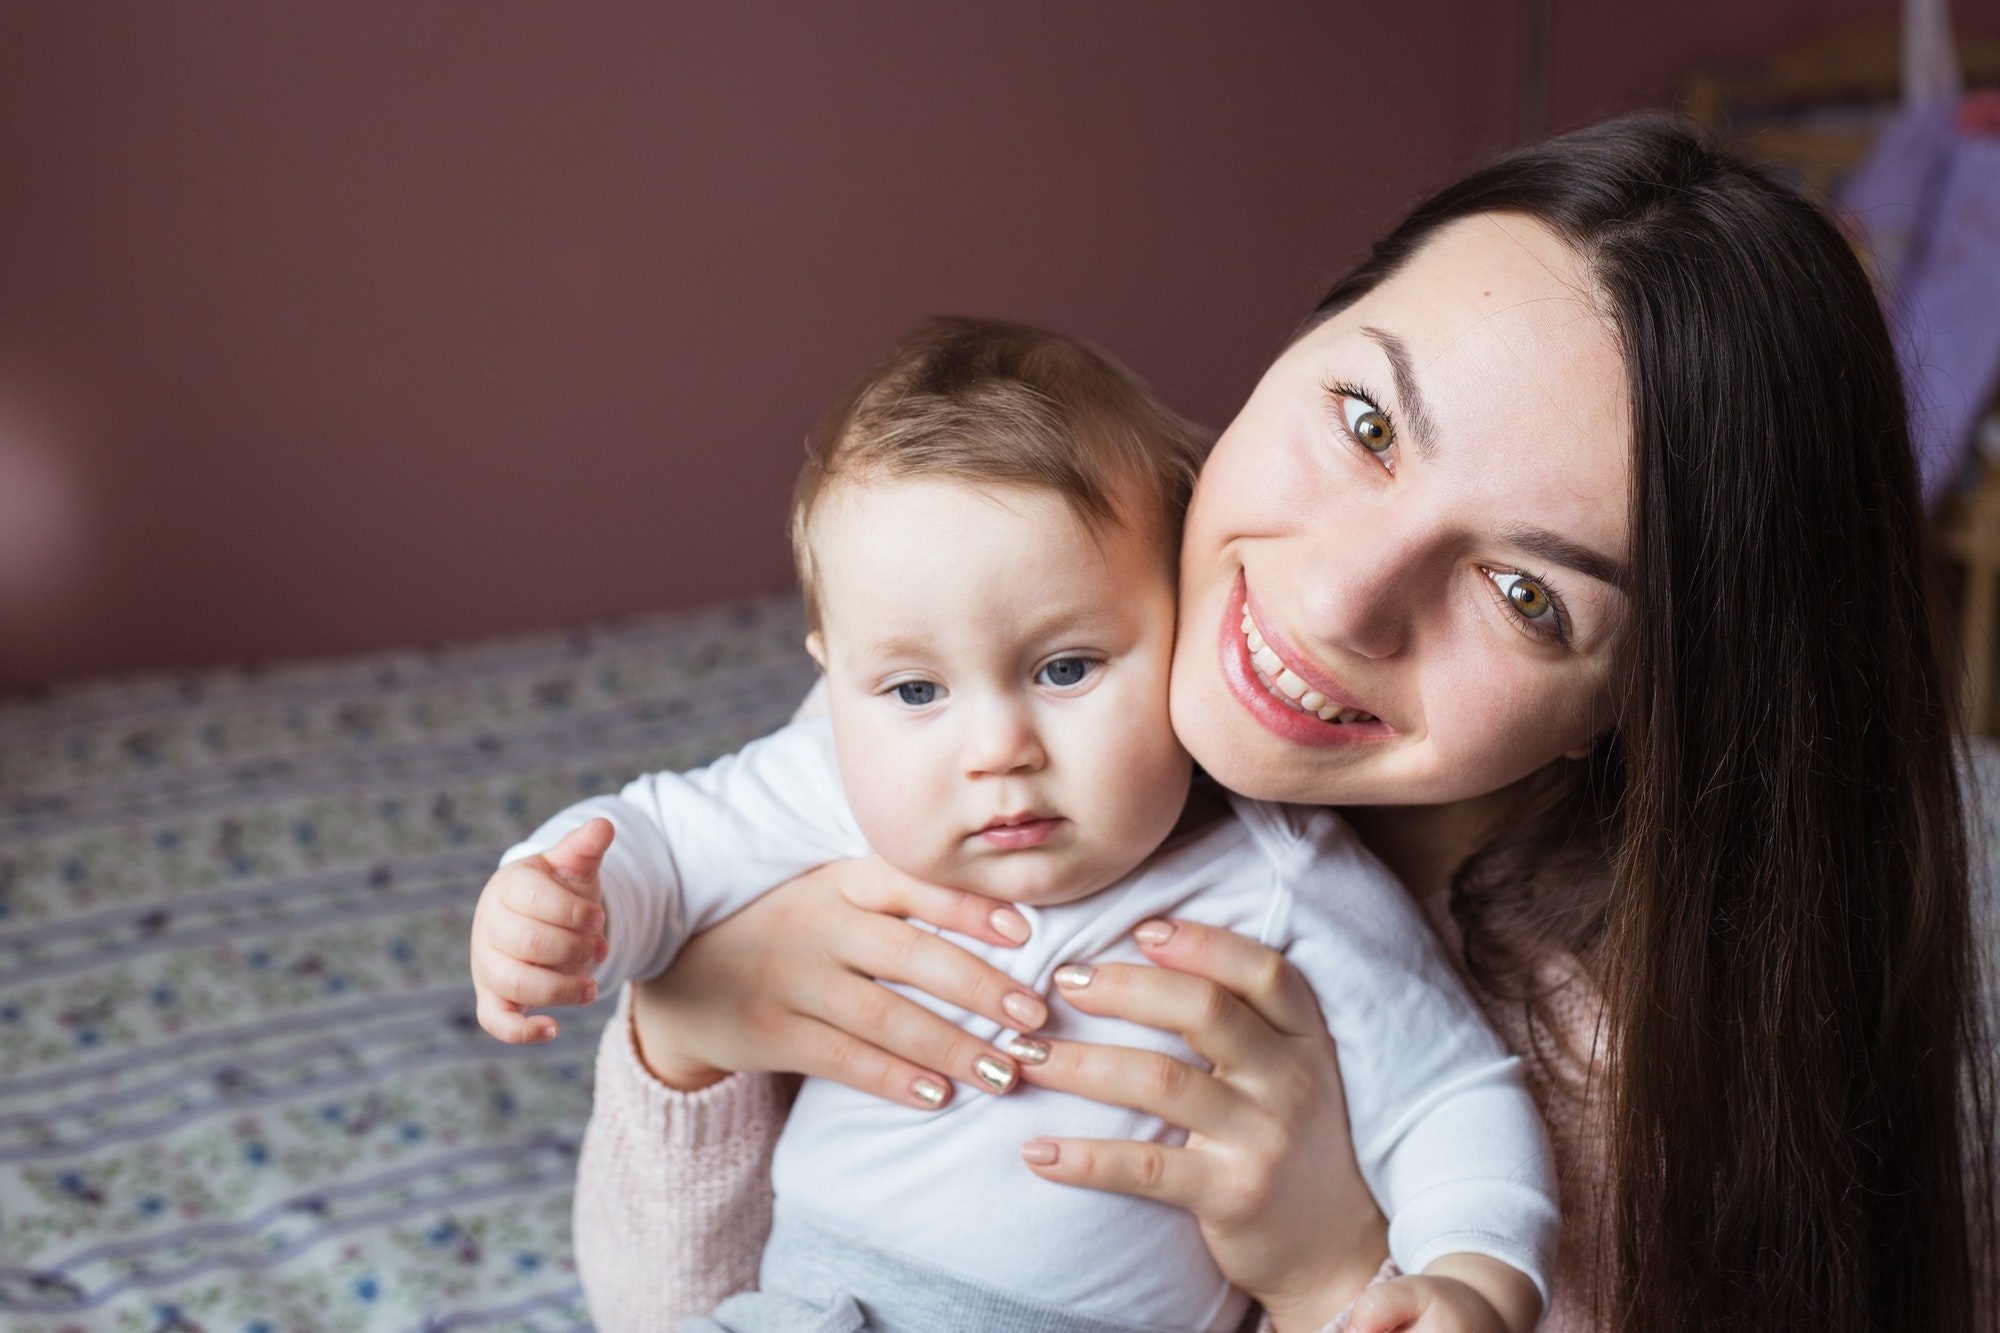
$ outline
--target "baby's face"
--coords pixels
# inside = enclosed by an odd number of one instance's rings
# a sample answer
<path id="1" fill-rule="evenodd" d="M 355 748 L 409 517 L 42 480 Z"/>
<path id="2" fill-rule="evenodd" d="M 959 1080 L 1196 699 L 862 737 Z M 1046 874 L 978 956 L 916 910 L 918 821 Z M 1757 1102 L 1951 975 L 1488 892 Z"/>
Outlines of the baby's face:
<path id="1" fill-rule="evenodd" d="M 1185 803 L 1192 765 L 1172 733 L 1166 704 L 1176 608 L 1168 563 L 1151 538 L 1114 526 L 1094 537 L 1054 493 L 928 479 L 847 481 L 819 499 L 811 529 L 823 629 L 811 645 L 829 680 L 831 716 L 844 788 L 864 835 L 885 860 L 920 879 L 1040 906 L 1080 898 L 1123 877 L 1165 840 Z"/>

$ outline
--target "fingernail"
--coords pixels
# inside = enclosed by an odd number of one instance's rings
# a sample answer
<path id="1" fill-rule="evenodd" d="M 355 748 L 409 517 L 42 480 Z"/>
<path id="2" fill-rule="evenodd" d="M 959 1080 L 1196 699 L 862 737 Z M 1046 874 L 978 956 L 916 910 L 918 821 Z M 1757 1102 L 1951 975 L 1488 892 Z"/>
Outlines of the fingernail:
<path id="1" fill-rule="evenodd" d="M 602 963 L 608 955 L 608 940 L 601 938 L 596 943 L 593 952 L 595 961 Z"/>
<path id="2" fill-rule="evenodd" d="M 1048 1016 L 1046 1006 L 1038 996 L 1025 992 L 1012 992 L 1003 997 L 1001 1004 L 1003 1011 L 1021 1027 L 1025 1029 L 1037 1028 L 1046 1022 Z"/>
<path id="3" fill-rule="evenodd" d="M 584 923 L 586 928 L 595 931 L 601 931 L 605 923 L 605 913 L 600 909 L 592 909 L 587 915 Z"/>
<path id="4" fill-rule="evenodd" d="M 1021 1145 L 1020 1152 L 1024 1161 L 1037 1165 L 1053 1165 L 1058 1159 L 1058 1148 L 1054 1142 L 1044 1139 L 1034 1139 Z"/>
<path id="5" fill-rule="evenodd" d="M 990 914 L 989 921 L 994 931 L 1013 944 L 1023 943 L 1030 937 L 1031 929 L 1025 918 L 1012 908 L 998 908 Z"/>
<path id="6" fill-rule="evenodd" d="M 1175 928 L 1173 923 L 1160 920 L 1151 920 L 1141 924 L 1133 930 L 1135 938 L 1142 944 L 1157 946 L 1166 943 L 1173 935 Z"/>
<path id="7" fill-rule="evenodd" d="M 937 1081 L 927 1078 L 918 1078 L 912 1085 L 913 1094 L 928 1107 L 934 1109 L 942 1105 L 947 1097 L 947 1089 Z"/>
<path id="8" fill-rule="evenodd" d="M 1024 1064 L 1040 1065 L 1046 1062 L 1052 1050 L 1047 1042 L 1023 1036 L 1016 1036 L 1005 1042 L 1005 1049 L 1017 1060 Z"/>
<path id="9" fill-rule="evenodd" d="M 585 982 L 583 1003 L 587 1005 L 594 1002 L 598 995 L 598 988 L 596 982 Z"/>
<path id="10" fill-rule="evenodd" d="M 982 1055 L 974 1061 L 974 1070 L 981 1082 L 997 1093 L 1003 1093 L 1013 1088 L 1017 1075 L 1015 1066 L 994 1056 Z"/>
<path id="11" fill-rule="evenodd" d="M 1056 969 L 1052 977 L 1058 985 L 1067 988 L 1080 988 L 1087 987 L 1094 976 L 1094 967 L 1088 965 L 1066 964 Z"/>

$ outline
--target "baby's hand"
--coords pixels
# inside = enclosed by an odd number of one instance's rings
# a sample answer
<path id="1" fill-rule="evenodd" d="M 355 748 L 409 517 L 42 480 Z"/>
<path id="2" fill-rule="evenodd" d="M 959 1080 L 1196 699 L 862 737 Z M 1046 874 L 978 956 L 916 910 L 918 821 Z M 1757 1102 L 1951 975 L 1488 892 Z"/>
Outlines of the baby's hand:
<path id="1" fill-rule="evenodd" d="M 1448 1255 L 1428 1266 L 1423 1274 L 1399 1276 L 1369 1287 L 1354 1303 L 1346 1325 L 1347 1333 L 1529 1333 L 1540 1316 L 1540 1297 L 1531 1280 L 1517 1270 L 1486 1256 Z"/>
<path id="2" fill-rule="evenodd" d="M 471 928 L 470 963 L 480 1025 L 493 1036 L 509 1043 L 544 1041 L 556 1036 L 560 1026 L 552 1016 L 527 1017 L 525 1007 L 589 1004 L 597 997 L 597 986 L 588 974 L 609 950 L 598 870 L 616 832 L 609 820 L 598 817 L 569 832 L 544 854 L 525 857 L 498 869 L 482 891 Z"/>

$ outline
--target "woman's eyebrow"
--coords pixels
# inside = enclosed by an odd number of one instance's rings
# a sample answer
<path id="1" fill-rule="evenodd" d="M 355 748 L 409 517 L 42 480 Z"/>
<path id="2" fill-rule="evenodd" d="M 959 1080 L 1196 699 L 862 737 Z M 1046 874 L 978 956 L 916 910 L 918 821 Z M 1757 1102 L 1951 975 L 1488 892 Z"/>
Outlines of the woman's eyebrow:
<path id="1" fill-rule="evenodd" d="M 1622 562 L 1542 528 L 1519 524 L 1503 528 L 1499 535 L 1502 541 L 1540 559 L 1571 569 L 1623 591 L 1630 591 L 1629 572 Z"/>
<path id="2" fill-rule="evenodd" d="M 1390 363 L 1397 394 L 1410 426 L 1419 454 L 1427 460 L 1435 456 L 1437 443 L 1431 414 L 1426 401 L 1416 381 L 1407 347 L 1397 335 L 1379 328 L 1364 326 L 1358 331 L 1382 348 Z"/>

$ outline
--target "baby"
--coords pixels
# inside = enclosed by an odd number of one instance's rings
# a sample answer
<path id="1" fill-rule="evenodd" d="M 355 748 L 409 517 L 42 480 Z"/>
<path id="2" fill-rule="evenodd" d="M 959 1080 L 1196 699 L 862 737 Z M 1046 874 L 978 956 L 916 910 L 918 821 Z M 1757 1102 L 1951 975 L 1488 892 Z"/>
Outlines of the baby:
<path id="1" fill-rule="evenodd" d="M 1320 996 L 1337 1048 L 1359 1165 L 1390 1221 L 1390 1252 L 1411 1283 L 1446 1256 L 1483 1255 L 1528 1276 L 1546 1305 L 1557 1219 L 1549 1150 L 1517 1065 L 1485 1025 L 1412 900 L 1330 811 L 1230 799 L 1218 818 L 1187 821 L 1192 764 L 1171 733 L 1167 704 L 1178 534 L 1204 441 L 1120 366 L 1080 343 L 1019 325 L 939 320 L 902 342 L 832 412 L 812 439 L 792 521 L 813 657 L 826 675 L 828 717 L 799 722 L 691 774 L 657 773 L 558 813 L 507 855 L 485 891 L 480 918 L 573 894 L 540 855 L 568 836 L 594 845 L 614 826 L 598 875 L 606 923 L 595 980 L 604 987 L 661 973 L 687 939 L 806 869 L 871 852 L 914 877 L 1015 903 L 1033 931 L 1016 950 L 952 938 L 1038 993 L 1063 965 L 1145 961 L 1130 933 L 1145 920 L 1170 916 L 1230 928 L 1283 950 Z M 1031 1086 L 925 1111 L 808 1079 L 774 1153 L 774 1222 L 757 1293 L 732 1298 L 704 1328 L 818 1328 L 817 1313 L 859 1309 L 875 1329 L 1234 1330 L 1248 1305 L 1211 1261 L 1192 1214 L 1135 1197 L 1054 1186 L 1023 1165 L 1016 1146 L 1041 1134 L 1181 1143 L 1186 1134 L 1143 1114 Z M 1206 1068 L 1180 1037 L 1063 1007 L 1043 1034 L 1157 1050 Z M 539 965 L 497 946 L 492 928 L 475 928 L 472 961 L 482 1012 L 518 1011 L 525 994 L 506 980 Z M 896 988 L 1000 1048 L 1032 1061 L 1037 1046 L 925 994 Z M 1013 1070 L 995 1060 L 977 1076 L 1005 1092 Z M 543 911 L 544 931 L 587 917 Z"/>

